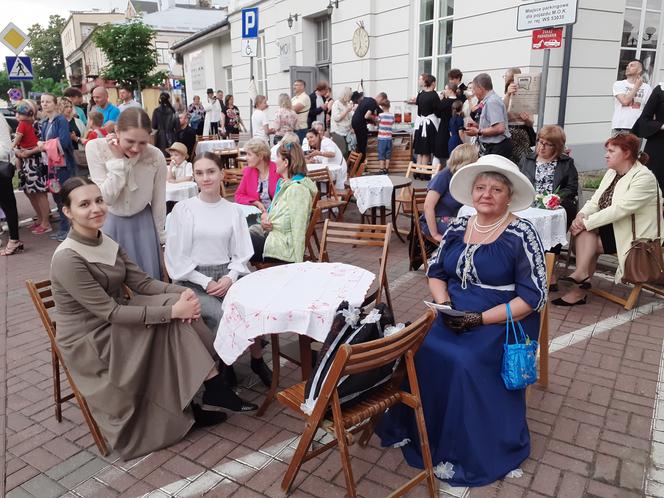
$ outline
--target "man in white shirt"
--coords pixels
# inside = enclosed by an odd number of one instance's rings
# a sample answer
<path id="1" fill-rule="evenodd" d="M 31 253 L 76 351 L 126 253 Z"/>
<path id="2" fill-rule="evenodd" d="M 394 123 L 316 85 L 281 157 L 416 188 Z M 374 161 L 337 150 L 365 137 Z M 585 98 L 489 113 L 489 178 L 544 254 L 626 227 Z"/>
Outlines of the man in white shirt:
<path id="1" fill-rule="evenodd" d="M 311 105 L 310 97 L 305 93 L 306 84 L 303 80 L 297 79 L 293 85 L 294 95 L 291 100 L 292 104 L 292 109 L 297 113 L 297 122 L 295 132 L 301 141 L 304 139 L 307 131 L 307 123 L 308 115 Z"/>
<path id="2" fill-rule="evenodd" d="M 614 83 L 613 88 L 613 94 L 615 98 L 614 105 L 614 112 L 612 120 L 612 128 L 613 135 L 621 132 L 630 131 L 636 121 L 639 117 L 645 104 L 650 96 L 652 89 L 649 84 L 645 83 L 642 78 L 643 68 L 642 63 L 637 60 L 630 61 L 625 70 L 626 79 Z"/>
<path id="3" fill-rule="evenodd" d="M 118 107 L 121 113 L 125 110 L 132 107 L 137 107 L 142 108 L 141 104 L 137 102 L 134 98 L 133 90 L 130 86 L 126 85 L 122 85 L 119 90 L 119 96 L 122 102 Z"/>
<path id="4" fill-rule="evenodd" d="M 209 88 L 207 91 L 207 102 L 204 106 L 206 113 L 205 118 L 204 133 L 211 135 L 217 135 L 225 132 L 221 105 L 215 94 L 213 89 Z"/>

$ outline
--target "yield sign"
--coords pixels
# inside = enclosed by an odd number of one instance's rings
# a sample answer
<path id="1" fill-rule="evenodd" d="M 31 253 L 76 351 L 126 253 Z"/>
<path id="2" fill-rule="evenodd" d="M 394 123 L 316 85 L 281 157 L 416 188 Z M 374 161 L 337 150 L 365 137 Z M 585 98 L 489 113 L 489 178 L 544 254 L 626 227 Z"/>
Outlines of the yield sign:
<path id="1" fill-rule="evenodd" d="M 7 69 L 9 76 L 9 80 L 32 80 L 33 78 L 31 61 L 29 57 L 21 57 L 9 56 L 6 57 Z"/>
<path id="2" fill-rule="evenodd" d="M 30 40 L 28 36 L 19 28 L 15 24 L 10 22 L 0 33 L 0 41 L 14 53 L 17 55 L 29 44 Z"/>

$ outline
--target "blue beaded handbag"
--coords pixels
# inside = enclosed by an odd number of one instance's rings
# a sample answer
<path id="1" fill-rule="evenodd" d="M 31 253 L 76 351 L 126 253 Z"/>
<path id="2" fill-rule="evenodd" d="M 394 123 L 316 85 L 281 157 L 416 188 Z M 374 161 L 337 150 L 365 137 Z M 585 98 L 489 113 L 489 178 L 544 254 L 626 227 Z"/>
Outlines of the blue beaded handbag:
<path id="1" fill-rule="evenodd" d="M 501 376 L 507 390 L 517 390 L 522 389 L 537 381 L 537 375 L 536 358 L 538 346 L 538 342 L 530 339 L 525 333 L 519 321 L 514 321 L 509 303 L 507 305 L 506 336 L 504 346 L 504 352 L 502 365 Z M 509 344 L 510 330 L 510 325 L 512 330 L 514 338 L 514 343 Z M 520 334 L 517 334 L 517 326 Z"/>

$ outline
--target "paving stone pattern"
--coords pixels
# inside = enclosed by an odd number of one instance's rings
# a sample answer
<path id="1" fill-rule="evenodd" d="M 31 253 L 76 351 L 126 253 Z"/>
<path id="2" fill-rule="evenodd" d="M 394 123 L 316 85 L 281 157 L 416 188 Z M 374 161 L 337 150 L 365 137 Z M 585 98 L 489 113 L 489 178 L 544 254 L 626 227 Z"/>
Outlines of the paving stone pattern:
<path id="1" fill-rule="evenodd" d="M 28 497 L 186 496 L 283 497 L 280 484 L 304 423 L 274 402 L 264 417 L 232 414 L 223 425 L 190 432 L 179 444 L 126 463 L 114 455 L 100 457 L 75 402 L 65 404 L 62 423 L 55 422 L 49 342 L 24 288 L 25 279 L 46 279 L 55 242 L 23 234 L 27 252 L 18 256 L 0 259 L 0 425 L 2 436 L 0 494 L 11 498 Z M 531 457 L 522 465 L 523 475 L 472 490 L 441 487 L 441 496 L 500 497 L 613 497 L 664 496 L 664 408 L 660 408 L 654 421 L 657 396 L 664 397 L 660 376 L 664 315 L 659 299 L 645 293 L 640 298 L 638 310 L 614 327 L 609 319 L 624 312 L 620 307 L 593 296 L 585 307 L 551 309 L 551 339 L 560 338 L 550 362 L 550 388 L 530 387 L 527 400 L 532 443 Z M 398 449 L 380 450 L 375 436 L 367 448 L 352 447 L 352 462 L 359 495 L 369 498 L 384 496 L 416 472 L 405 464 Z M 400 321 L 413 320 L 425 310 L 421 300 L 429 297 L 423 272 L 407 272 L 407 247 L 394 237 L 391 243 L 388 268 L 396 314 Z M 345 483 L 337 452 L 329 452 L 306 463 L 296 479 L 292 497 L 344 497 Z M 331 259 L 377 270 L 377 256 L 373 250 L 350 248 L 331 251 Z M 260 402 L 265 391 L 249 370 L 246 356 L 237 362 L 243 397 Z M 299 380 L 299 370 L 284 362 L 281 384 L 285 388 Z M 610 279 L 595 277 L 592 285 L 614 288 Z M 579 328 L 589 332 L 575 341 L 568 340 Z M 408 496 L 427 496 L 422 485 Z"/>

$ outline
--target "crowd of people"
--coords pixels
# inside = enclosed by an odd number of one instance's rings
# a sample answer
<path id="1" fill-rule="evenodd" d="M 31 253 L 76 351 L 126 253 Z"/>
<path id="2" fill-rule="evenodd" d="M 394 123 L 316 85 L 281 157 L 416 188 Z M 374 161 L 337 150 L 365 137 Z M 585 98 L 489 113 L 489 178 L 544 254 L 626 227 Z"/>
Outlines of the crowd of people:
<path id="1" fill-rule="evenodd" d="M 58 317 L 58 343 L 71 372 L 110 445 L 127 459 L 176 442 L 194 425 L 223 423 L 225 410 L 252 411 L 257 408 L 232 391 L 237 382 L 233 368 L 217 359 L 211 344 L 222 316 L 222 303 L 230 288 L 256 264 L 302 262 L 306 231 L 318 187 L 307 177 L 307 163 L 314 161 L 345 167 L 348 152 L 367 153 L 370 126 L 375 126 L 380 167 L 389 172 L 395 116 L 385 92 L 371 97 L 344 87 L 335 101 L 324 81 L 308 94 L 304 80 L 294 81 L 293 95 L 281 94 L 272 121 L 268 117 L 266 96 L 256 96 L 251 119 L 253 136 L 244 146 L 247 163 L 233 203 L 220 195 L 225 173 L 215 153 L 195 154 L 196 135 L 232 136 L 245 127 L 232 96 L 209 88 L 205 103 L 196 95 L 188 107 L 171 104 L 169 94 L 163 93 L 151 118 L 134 99 L 130 88 L 121 88 L 121 105 L 110 104 L 105 87 L 93 89 L 94 105 L 84 112 L 80 91 L 69 88 L 61 98 L 43 93 L 39 104 L 26 99 L 15 106 L 19 124 L 13 143 L 0 115 L 0 153 L 14 153 L 21 184 L 37 215 L 32 230 L 37 236 L 51 231 L 47 193 L 53 193 L 61 223 L 53 237 L 61 241 L 53 257 L 51 276 Z M 550 303 L 560 306 L 583 306 L 599 254 L 617 254 L 616 283 L 621 280 L 632 238 L 656 239 L 663 174 L 657 160 L 652 167 L 638 137 L 647 138 L 646 150 L 656 159 L 662 156 L 664 90 L 659 86 L 651 90 L 641 79 L 642 66 L 637 60 L 627 66 L 626 80 L 615 86 L 616 106 L 612 136 L 604 143 L 607 170 L 597 191 L 583 206 L 579 206 L 579 177 L 563 128 L 552 124 L 533 130 L 533 115 L 509 112 L 519 68 L 505 71 L 503 98 L 496 93 L 490 75 L 481 72 L 466 86 L 460 69 L 452 69 L 441 94 L 434 75 L 419 75 L 420 92 L 410 102 L 418 107 L 413 129 L 413 155 L 418 164 L 440 163 L 442 167 L 429 184 L 420 226 L 436 250 L 427 275 L 434 302 L 462 311 L 455 316 L 439 315 L 415 359 L 435 474 L 455 486 L 482 486 L 502 478 L 521 465 L 531 452 L 524 390 L 506 390 L 500 375 L 506 321 L 513 316 L 531 340 L 538 339 L 540 312 L 561 281 L 570 287 Z M 576 266 L 571 274 L 546 282 L 545 252 L 560 253 L 561 246 L 543 247 L 535 227 L 517 213 L 533 206 L 537 196 L 559 195 L 576 251 Z M 409 465 L 424 466 L 413 411 L 392 409 L 376 428 L 383 445 L 401 447 Z M 12 187 L 0 175 L 0 205 L 9 221 L 10 237 L 3 256 L 22 251 Z M 199 195 L 168 207 L 170 218 L 167 226 L 166 183 L 194 181 Z M 259 339 L 250 347 L 251 368 L 268 387 L 273 375 L 263 358 L 263 344 Z M 84 151 L 89 179 L 77 169 L 76 151 Z M 475 208 L 473 216 L 457 216 L 463 204 Z M 258 214 L 249 217 L 241 206 L 252 206 Z M 136 293 L 128 302 L 123 285 Z M 202 401 L 191 402 L 203 385 Z M 163 283 L 165 269 L 173 284 Z"/>

